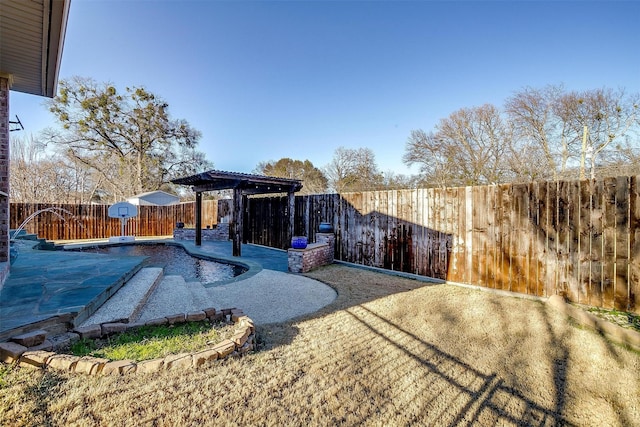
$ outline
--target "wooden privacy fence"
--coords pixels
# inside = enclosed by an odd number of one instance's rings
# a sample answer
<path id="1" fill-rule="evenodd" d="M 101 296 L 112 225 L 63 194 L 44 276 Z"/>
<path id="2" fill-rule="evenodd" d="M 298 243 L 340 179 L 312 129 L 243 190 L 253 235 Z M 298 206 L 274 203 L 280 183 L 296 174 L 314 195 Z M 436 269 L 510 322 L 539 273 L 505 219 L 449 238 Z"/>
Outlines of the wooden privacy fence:
<path id="1" fill-rule="evenodd" d="M 44 211 L 37 215 L 24 226 L 27 232 L 36 234 L 40 237 L 49 240 L 96 239 L 121 235 L 120 220 L 108 217 L 108 205 L 33 204 L 10 203 L 10 227 L 13 231 L 18 228 L 24 220 L 34 213 L 49 208 L 54 208 L 54 212 Z M 143 236 L 157 236 L 172 235 L 176 222 L 182 222 L 191 227 L 195 224 L 195 202 L 189 202 L 176 205 L 166 206 L 138 206 L 138 216 L 127 221 L 126 235 Z M 212 225 L 217 223 L 217 201 L 205 200 L 203 204 L 203 224 Z"/>
<path id="2" fill-rule="evenodd" d="M 640 274 L 640 191 L 637 177 L 619 177 L 592 181 L 550 182 L 498 186 L 379 191 L 373 192 L 296 196 L 295 234 L 305 235 L 313 242 L 320 222 L 331 222 L 336 232 L 336 258 L 350 262 L 538 296 L 561 294 L 573 301 L 590 305 L 639 312 Z M 62 208 L 72 213 L 60 213 L 64 220 L 50 212 L 42 212 L 27 224 L 26 230 L 50 240 L 104 238 L 120 235 L 120 221 L 107 216 L 107 205 L 74 205 L 10 204 L 10 228 L 15 229 L 33 212 L 50 207 Z M 287 197 L 249 198 L 246 203 L 244 237 L 247 242 L 280 248 L 289 248 Z M 126 234 L 140 236 L 171 235 L 176 222 L 195 223 L 193 202 L 179 205 L 161 207 L 141 206 L 139 216 L 129 221 Z M 216 224 L 218 217 L 230 218 L 231 201 L 203 201 L 203 225 Z"/>
<path id="3" fill-rule="evenodd" d="M 640 294 L 640 203 L 638 177 L 620 177 L 591 181 L 553 182 L 461 188 L 403 190 L 304 196 L 296 197 L 295 233 L 308 236 L 311 242 L 321 221 L 332 222 L 336 233 L 336 258 L 345 261 L 537 296 L 564 295 L 572 301 L 589 305 L 640 312 L 637 302 Z M 245 213 L 245 241 L 280 248 L 287 248 L 287 198 L 250 198 Z"/>

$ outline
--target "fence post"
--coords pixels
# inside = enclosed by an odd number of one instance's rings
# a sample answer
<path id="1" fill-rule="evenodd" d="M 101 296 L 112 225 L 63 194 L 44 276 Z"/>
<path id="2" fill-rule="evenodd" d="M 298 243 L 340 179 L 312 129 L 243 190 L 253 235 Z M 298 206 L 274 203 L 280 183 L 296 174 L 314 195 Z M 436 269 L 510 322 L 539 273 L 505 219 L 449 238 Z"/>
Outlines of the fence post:
<path id="1" fill-rule="evenodd" d="M 234 188 L 233 201 L 234 205 L 233 214 L 234 229 L 233 236 L 233 256 L 241 256 L 241 247 L 243 236 L 243 228 L 244 206 L 244 200 L 241 188 Z"/>

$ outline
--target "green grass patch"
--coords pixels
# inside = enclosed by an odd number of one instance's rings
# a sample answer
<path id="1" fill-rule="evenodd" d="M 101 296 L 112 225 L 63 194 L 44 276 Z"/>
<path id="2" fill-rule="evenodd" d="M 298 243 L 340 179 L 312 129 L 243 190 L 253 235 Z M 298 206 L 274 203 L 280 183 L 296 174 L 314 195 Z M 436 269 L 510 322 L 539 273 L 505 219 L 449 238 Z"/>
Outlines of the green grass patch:
<path id="1" fill-rule="evenodd" d="M 72 344 L 69 349 L 70 354 L 81 356 L 90 356 L 104 358 L 111 360 L 120 360 L 127 359 L 139 361 L 163 357 L 173 354 L 196 351 L 219 342 L 231 334 L 233 326 L 225 323 L 212 323 L 208 321 L 190 322 L 173 325 L 145 326 L 111 336 L 100 339 L 83 339 Z"/>
<path id="2" fill-rule="evenodd" d="M 587 311 L 597 316 L 623 327 L 636 330 L 636 331 L 640 332 L 640 315 L 626 311 L 622 311 L 615 309 L 605 309 L 597 307 L 589 307 Z"/>

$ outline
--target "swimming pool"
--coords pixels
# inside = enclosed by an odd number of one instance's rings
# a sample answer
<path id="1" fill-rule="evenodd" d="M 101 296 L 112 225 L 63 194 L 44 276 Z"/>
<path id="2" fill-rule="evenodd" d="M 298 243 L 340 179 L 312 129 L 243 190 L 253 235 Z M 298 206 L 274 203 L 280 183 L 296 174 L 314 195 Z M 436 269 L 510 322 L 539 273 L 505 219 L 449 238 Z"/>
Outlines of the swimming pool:
<path id="1" fill-rule="evenodd" d="M 150 257 L 144 262 L 144 267 L 164 267 L 164 275 L 182 275 L 186 281 L 198 281 L 204 283 L 210 283 L 230 279 L 246 272 L 246 268 L 239 266 L 196 257 L 189 254 L 181 246 L 158 243 L 152 244 L 124 244 L 118 245 L 86 247 L 79 250 L 85 252 L 100 253 L 121 256 L 145 256 Z"/>

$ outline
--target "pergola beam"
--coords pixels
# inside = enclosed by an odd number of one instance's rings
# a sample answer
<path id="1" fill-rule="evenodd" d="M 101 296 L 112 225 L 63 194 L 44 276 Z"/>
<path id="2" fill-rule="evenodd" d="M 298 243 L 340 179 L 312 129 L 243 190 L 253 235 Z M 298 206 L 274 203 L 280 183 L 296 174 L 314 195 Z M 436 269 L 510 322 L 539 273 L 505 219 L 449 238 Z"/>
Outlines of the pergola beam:
<path id="1" fill-rule="evenodd" d="M 215 170 L 173 180 L 172 183 L 191 186 L 196 191 L 215 191 L 227 189 L 242 188 L 246 194 L 285 193 L 291 191 L 298 192 L 302 187 L 302 183 L 300 180 L 240 173 L 217 171 Z"/>

